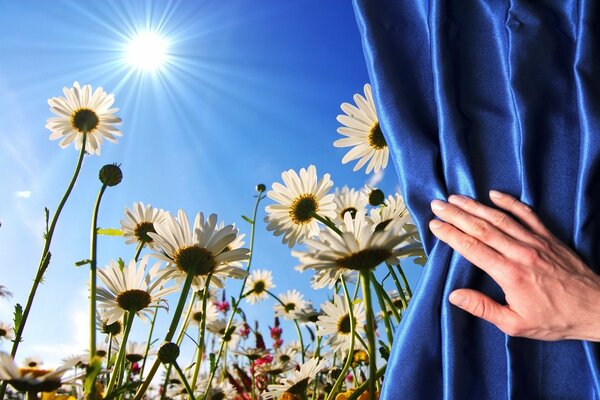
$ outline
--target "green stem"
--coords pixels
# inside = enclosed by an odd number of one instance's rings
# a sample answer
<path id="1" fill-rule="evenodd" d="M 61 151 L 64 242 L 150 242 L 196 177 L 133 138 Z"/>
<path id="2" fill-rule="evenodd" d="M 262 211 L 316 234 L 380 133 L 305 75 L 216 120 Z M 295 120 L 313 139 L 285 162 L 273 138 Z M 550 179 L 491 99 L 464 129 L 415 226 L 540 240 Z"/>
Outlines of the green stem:
<path id="1" fill-rule="evenodd" d="M 397 267 L 399 272 L 404 283 L 408 294 L 411 299 L 412 297 L 412 291 L 410 287 L 409 283 L 403 270 L 399 262 L 397 265 Z"/>
<path id="2" fill-rule="evenodd" d="M 353 391 L 351 395 L 348 398 L 348 400 L 357 400 L 364 391 L 368 388 L 369 388 L 370 382 L 371 381 L 367 380 Z M 376 378 L 378 379 L 384 376 L 386 369 L 387 365 L 385 366 L 384 366 L 376 372 Z"/>
<path id="3" fill-rule="evenodd" d="M 184 307 L 193 281 L 194 275 L 192 274 L 188 274 L 184 283 L 180 297 L 176 308 L 173 317 L 171 324 L 165 336 L 164 342 L 171 342 L 173 337 L 175 334 Z M 141 400 L 148 388 L 160 365 L 160 360 L 157 358 L 147 376 L 138 390 L 135 395 L 134 400 Z"/>
<path id="4" fill-rule="evenodd" d="M 328 395 L 326 400 L 332 400 L 336 394 L 337 391 L 341 384 L 344 380 L 347 373 L 352 363 L 354 351 L 355 343 L 355 339 L 356 335 L 351 335 L 350 342 L 350 346 L 348 351 L 348 355 L 345 363 L 329 394 Z M 348 310 L 350 322 L 350 330 L 355 333 L 356 323 L 353 311 L 353 304 L 350 298 L 348 289 L 345 280 L 341 277 L 342 286 L 344 291 L 346 301 L 346 305 Z"/>
<path id="5" fill-rule="evenodd" d="M 139 257 L 143 248 L 144 248 L 145 244 L 144 242 L 140 242 L 137 247 L 136 250 L 136 252 L 134 256 L 134 259 L 136 263 L 139 261 Z"/>
<path id="6" fill-rule="evenodd" d="M 315 357 L 315 358 L 319 358 L 320 356 L 320 349 L 322 338 L 323 337 L 318 335 L 318 325 L 314 325 L 316 326 L 317 338 Z M 312 397 L 312 400 L 316 400 L 317 398 L 318 383 L 318 379 L 315 379 L 314 381 Z"/>
<path id="7" fill-rule="evenodd" d="M 395 284 L 401 300 L 403 304 L 403 308 L 406 309 L 407 305 L 407 300 L 404 295 L 404 290 L 393 267 L 390 265 L 386 263 L 386 265 Z"/>
<path id="8" fill-rule="evenodd" d="M 152 339 L 153 332 L 157 316 L 158 311 L 158 307 L 155 307 L 154 312 L 154 314 L 152 319 L 147 341 L 147 345 L 145 350 L 144 357 L 142 365 L 140 372 L 140 378 L 143 379 L 143 375 L 151 343 Z"/>
<path id="9" fill-rule="evenodd" d="M 294 319 L 293 321 L 295 325 L 298 337 L 300 342 L 301 348 L 301 355 L 302 363 L 306 362 L 305 361 L 305 350 L 304 345 L 303 338 L 298 322 Z M 269 291 L 265 291 L 278 302 L 279 302 L 285 310 L 286 306 L 276 295 Z"/>
<path id="10" fill-rule="evenodd" d="M 119 350 L 115 364 L 114 370 L 108 385 L 106 393 L 110 394 L 113 389 L 114 389 L 115 385 L 122 375 L 123 366 L 122 366 L 126 351 L 126 346 L 128 338 L 135 316 L 135 312 L 126 312 L 126 324 L 124 332 L 122 341 L 120 345 Z"/>
<path id="11" fill-rule="evenodd" d="M 375 400 L 377 374 L 376 357 L 376 349 L 374 329 L 375 323 L 372 305 L 370 282 L 370 271 L 364 269 L 360 274 L 363 297 L 365 303 L 366 319 L 366 331 L 368 344 L 369 362 L 369 400 Z"/>
<path id="12" fill-rule="evenodd" d="M 390 309 L 395 318 L 399 323 L 400 317 L 397 310 L 389 296 L 381 284 L 377 280 L 374 274 L 371 271 L 371 281 L 375 289 L 382 311 L 386 302 L 390 307 Z M 387 309 L 385 314 L 387 316 Z"/>
<path id="13" fill-rule="evenodd" d="M 315 212 L 312 213 L 313 218 L 314 218 L 321 222 L 328 227 L 341 236 L 342 236 L 342 231 L 330 220 L 319 215 Z"/>
<path id="14" fill-rule="evenodd" d="M 256 218 L 260 201 L 265 198 L 264 191 L 259 191 L 256 202 L 254 207 L 251 225 L 250 241 L 249 246 L 250 253 L 246 270 L 248 273 L 253 259 L 254 249 Z M 206 398 L 209 388 L 210 388 L 225 347 L 225 342 L 221 341 L 217 355 L 215 359 L 214 367 L 211 369 L 207 385 L 207 388 L 202 398 Z M 230 328 L 244 293 L 247 277 L 243 280 L 237 300 L 232 303 L 232 310 L 227 323 L 225 331 L 228 332 Z"/>
<path id="15" fill-rule="evenodd" d="M 195 400 L 194 393 L 193 395 L 193 390 L 190 386 L 186 378 L 184 373 L 176 361 L 172 363 L 179 375 L 189 395 L 191 400 Z"/>
<path id="16" fill-rule="evenodd" d="M 376 289 L 376 294 L 381 311 L 384 322 L 386 332 L 389 346 L 391 346 L 393 339 L 392 327 L 390 322 L 385 300 L 384 299 L 382 293 L 386 292 L 376 279 L 372 272 L 371 278 L 373 282 Z M 392 312 L 394 312 L 395 308 L 392 303 Z"/>
<path id="17" fill-rule="evenodd" d="M 206 315 L 207 301 L 210 295 L 209 290 L 209 284 L 213 274 L 209 274 L 206 280 L 205 285 L 203 292 L 202 307 L 202 318 L 200 330 L 200 340 L 198 344 L 196 363 L 194 370 L 192 381 L 192 387 L 196 387 L 197 380 L 203 356 L 204 344 L 206 328 Z M 227 334 L 227 330 L 224 332 Z"/>
<path id="18" fill-rule="evenodd" d="M 20 324 L 15 334 L 14 342 L 12 347 L 11 354 L 13 358 L 16 356 L 17 350 L 22 338 L 23 331 L 39 284 L 42 280 L 50 261 L 50 254 L 49 250 L 58 219 L 67 200 L 74 186 L 80 171 L 85 153 L 85 149 L 87 134 L 83 133 L 82 146 L 73 176 L 62 198 L 52 219 L 50 226 L 45 235 L 45 243 L 36 276 L 28 300 L 24 309 Z M 3 399 L 4 394 L 1 395 Z"/>

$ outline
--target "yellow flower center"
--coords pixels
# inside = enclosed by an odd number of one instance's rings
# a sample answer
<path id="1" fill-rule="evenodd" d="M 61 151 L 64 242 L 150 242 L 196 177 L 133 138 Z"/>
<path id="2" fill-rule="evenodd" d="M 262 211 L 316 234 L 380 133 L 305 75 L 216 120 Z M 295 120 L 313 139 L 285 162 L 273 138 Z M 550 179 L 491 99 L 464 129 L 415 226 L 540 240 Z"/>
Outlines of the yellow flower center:
<path id="1" fill-rule="evenodd" d="M 343 268 L 355 270 L 370 270 L 376 267 L 390 257 L 393 253 L 389 250 L 384 248 L 369 248 L 352 254 L 337 260 L 336 263 L 339 268 Z"/>
<path id="2" fill-rule="evenodd" d="M 120 308 L 127 311 L 132 312 L 137 312 L 147 307 L 151 302 L 151 298 L 150 294 L 143 290 L 137 289 L 131 289 L 133 290 L 128 290 L 118 295 L 116 301 Z"/>
<path id="3" fill-rule="evenodd" d="M 156 233 L 154 226 L 152 222 L 144 221 L 137 224 L 134 230 L 134 234 L 138 241 L 142 243 L 150 243 L 154 241 L 148 234 L 149 232 Z"/>
<path id="4" fill-rule="evenodd" d="M 375 122 L 369 133 L 368 137 L 370 146 L 376 150 L 380 150 L 387 147 L 387 143 L 383 134 L 380 127 L 379 122 Z"/>
<path id="5" fill-rule="evenodd" d="M 175 255 L 174 260 L 179 269 L 189 274 L 198 275 L 207 275 L 213 271 L 217 266 L 217 262 L 212 253 L 207 249 L 196 246 L 188 246 L 190 247 L 185 247 L 178 250 Z"/>
<path id="6" fill-rule="evenodd" d="M 98 126 L 99 122 L 99 118 L 95 111 L 85 108 L 83 108 L 78 110 L 72 115 L 71 120 L 71 124 L 73 128 L 77 130 L 81 133 L 88 132 L 92 132 Z"/>
<path id="7" fill-rule="evenodd" d="M 311 221 L 314 213 L 316 213 L 319 209 L 318 201 L 315 195 L 311 193 L 307 193 L 309 194 L 304 194 L 296 198 L 291 205 L 289 214 L 292 222 L 298 225 L 302 225 L 307 223 Z"/>

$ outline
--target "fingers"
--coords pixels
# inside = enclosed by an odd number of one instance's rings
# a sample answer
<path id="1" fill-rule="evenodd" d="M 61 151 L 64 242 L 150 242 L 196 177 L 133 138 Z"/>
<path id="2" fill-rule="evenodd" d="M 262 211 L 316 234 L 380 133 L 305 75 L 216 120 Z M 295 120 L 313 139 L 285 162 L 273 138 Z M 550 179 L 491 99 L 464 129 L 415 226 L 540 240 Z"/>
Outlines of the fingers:
<path id="1" fill-rule="evenodd" d="M 496 280 L 503 280 L 500 274 L 501 269 L 497 267 L 506 264 L 506 259 L 497 252 L 472 236 L 465 233 L 448 223 L 437 220 L 430 221 L 429 226 L 433 234 L 458 252 L 470 262 L 483 270 Z"/>
<path id="2" fill-rule="evenodd" d="M 533 232 L 548 239 L 552 239 L 553 236 L 529 206 L 521 202 L 512 196 L 492 189 L 489 193 L 491 201 L 499 207 L 509 212 L 515 216 Z"/>
<path id="3" fill-rule="evenodd" d="M 433 212 L 444 221 L 451 224 L 465 233 L 471 236 L 509 258 L 514 260 L 520 256 L 521 250 L 521 243 L 515 240 L 496 227 L 496 224 L 510 226 L 510 218 L 502 219 L 495 215 L 491 215 L 491 209 L 485 208 L 474 200 L 461 196 L 452 195 L 449 199 L 452 204 L 437 200 L 432 201 L 431 206 Z M 525 236 L 526 232 L 519 232 L 519 236 Z M 495 223 L 490 223 L 487 219 L 495 220 Z M 511 227 L 513 231 L 517 231 L 517 227 Z M 513 225 L 518 225 L 516 222 L 512 221 Z M 497 214 L 506 215 L 504 214 L 496 211 Z"/>
<path id="4" fill-rule="evenodd" d="M 517 328 L 520 317 L 507 306 L 503 306 L 487 296 L 477 291 L 469 289 L 459 289 L 452 292 L 449 297 L 449 301 L 456 306 L 466 311 L 475 316 L 483 319 L 493 324 L 506 333 L 514 337 L 518 331 Z"/>
<path id="5" fill-rule="evenodd" d="M 538 240 L 525 228 L 504 212 L 486 206 L 468 197 L 459 195 L 452 195 L 448 197 L 448 202 L 460 208 L 468 213 L 485 221 L 504 233 L 509 236 L 519 241 L 532 245 L 536 245 Z"/>

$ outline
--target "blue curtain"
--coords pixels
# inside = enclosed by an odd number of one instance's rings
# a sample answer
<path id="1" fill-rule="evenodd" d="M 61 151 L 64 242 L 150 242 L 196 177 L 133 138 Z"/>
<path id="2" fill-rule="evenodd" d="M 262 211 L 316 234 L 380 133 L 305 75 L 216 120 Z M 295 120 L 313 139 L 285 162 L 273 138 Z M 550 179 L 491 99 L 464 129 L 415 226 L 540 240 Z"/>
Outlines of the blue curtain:
<path id="1" fill-rule="evenodd" d="M 600 399 L 600 344 L 578 341 L 545 342 L 507 336 L 490 324 L 453 307 L 446 299 L 454 288 L 476 288 L 502 303 L 503 293 L 489 277 L 438 240 L 426 229 L 432 215 L 428 203 L 435 198 L 445 199 L 451 193 L 465 194 L 490 205 L 486 192 L 492 188 L 510 193 L 533 207 L 552 232 L 577 251 L 597 273 L 600 266 L 600 3 L 596 0 L 486 1 L 482 0 L 355 0 L 354 4 L 381 125 L 398 172 L 405 199 L 422 236 L 429 257 L 417 291 L 396 334 L 382 394 L 383 399 Z"/>

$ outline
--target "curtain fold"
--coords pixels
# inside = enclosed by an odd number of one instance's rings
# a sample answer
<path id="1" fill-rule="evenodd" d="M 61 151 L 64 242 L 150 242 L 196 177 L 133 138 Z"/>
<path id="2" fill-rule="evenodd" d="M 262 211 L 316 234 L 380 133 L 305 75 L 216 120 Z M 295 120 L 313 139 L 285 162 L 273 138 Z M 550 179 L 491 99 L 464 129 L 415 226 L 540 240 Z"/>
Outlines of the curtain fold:
<path id="1" fill-rule="evenodd" d="M 507 336 L 490 324 L 471 316 L 448 303 L 449 292 L 462 287 L 478 289 L 501 303 L 504 295 L 494 281 L 434 237 L 426 227 L 432 216 L 428 203 L 435 198 L 445 199 L 452 193 L 466 194 L 490 206 L 487 194 L 491 188 L 507 192 L 531 205 L 553 233 L 575 250 L 598 274 L 600 265 L 600 3 L 594 0 L 479 1 L 451 0 L 353 0 L 381 126 L 386 137 L 408 207 L 422 236 L 429 258 L 418 289 L 398 329 L 382 393 L 382 399 L 600 399 L 600 344 L 577 341 L 545 342 Z"/>

